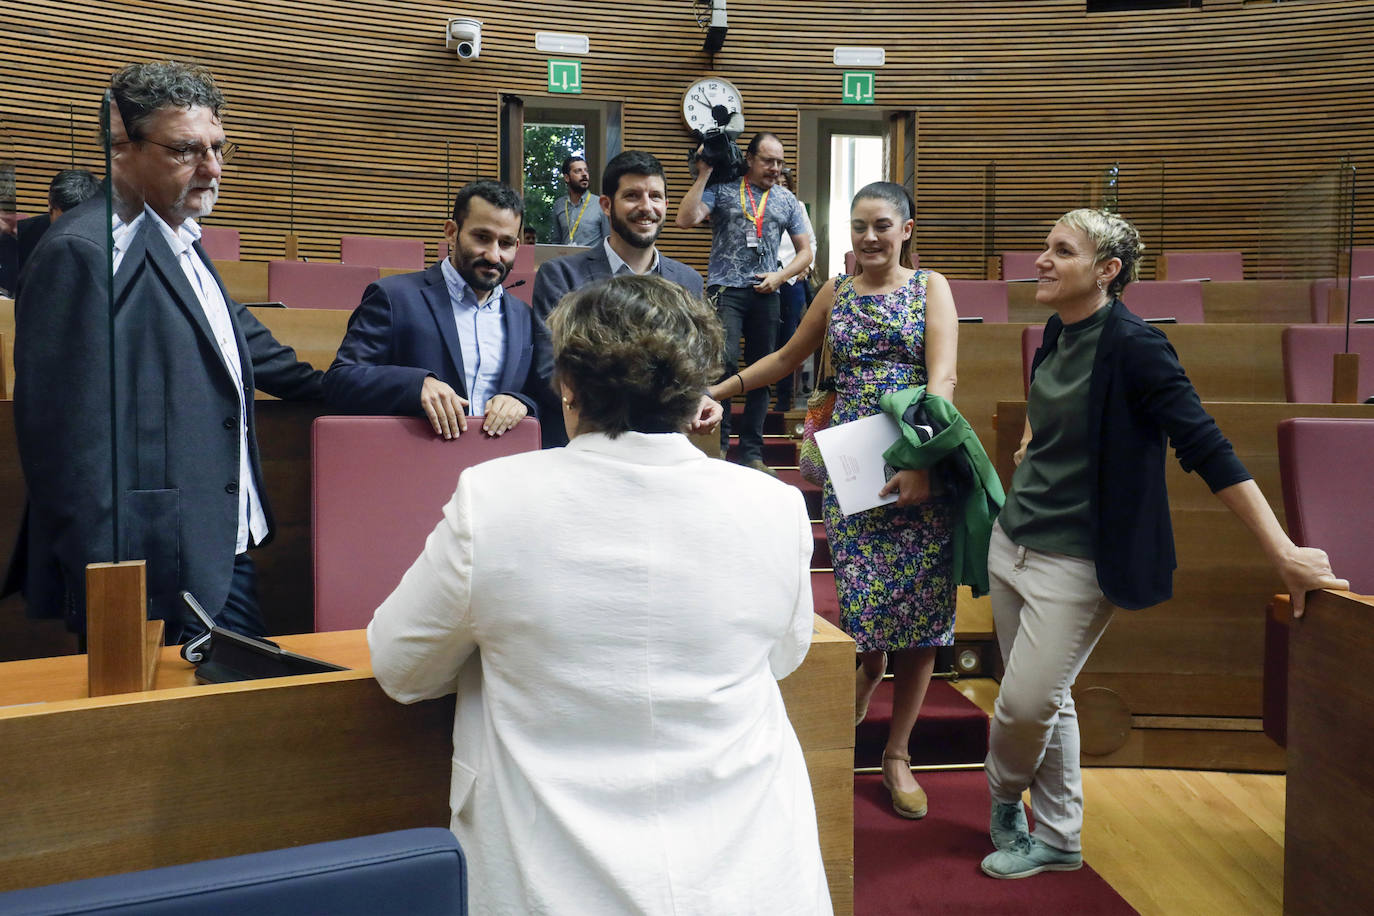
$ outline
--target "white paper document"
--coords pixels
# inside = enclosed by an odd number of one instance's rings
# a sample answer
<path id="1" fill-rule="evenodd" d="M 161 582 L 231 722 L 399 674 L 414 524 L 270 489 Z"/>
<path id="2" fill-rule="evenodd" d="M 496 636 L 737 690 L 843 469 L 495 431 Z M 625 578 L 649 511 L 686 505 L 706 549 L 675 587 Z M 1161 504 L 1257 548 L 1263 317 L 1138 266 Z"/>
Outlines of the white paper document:
<path id="1" fill-rule="evenodd" d="M 898 501 L 896 492 L 882 498 L 878 495 L 890 476 L 882 453 L 902 437 L 896 420 L 885 412 L 816 431 L 815 438 L 842 512 L 847 515 Z"/>

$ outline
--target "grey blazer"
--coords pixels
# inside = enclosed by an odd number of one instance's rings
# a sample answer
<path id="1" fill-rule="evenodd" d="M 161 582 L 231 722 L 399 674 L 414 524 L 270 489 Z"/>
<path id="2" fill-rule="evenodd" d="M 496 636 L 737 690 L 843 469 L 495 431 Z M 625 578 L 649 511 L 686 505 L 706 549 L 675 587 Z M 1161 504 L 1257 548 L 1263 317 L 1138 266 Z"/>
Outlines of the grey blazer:
<path id="1" fill-rule="evenodd" d="M 537 315 L 544 321 L 565 293 L 597 280 L 611 276 L 611 268 L 603 244 L 594 245 L 583 251 L 545 262 L 538 268 L 532 296 L 532 305 Z M 683 287 L 689 294 L 700 297 L 704 288 L 703 279 L 697 271 L 683 263 L 667 257 L 660 252 L 659 272 L 662 277 Z"/>

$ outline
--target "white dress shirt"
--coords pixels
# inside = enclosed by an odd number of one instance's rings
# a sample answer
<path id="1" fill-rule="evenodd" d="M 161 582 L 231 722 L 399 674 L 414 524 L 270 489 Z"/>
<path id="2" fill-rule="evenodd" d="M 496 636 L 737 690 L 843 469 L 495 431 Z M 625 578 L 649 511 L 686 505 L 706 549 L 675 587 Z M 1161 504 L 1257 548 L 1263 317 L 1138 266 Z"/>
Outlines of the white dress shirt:
<path id="1" fill-rule="evenodd" d="M 124 257 L 143 220 L 150 219 L 163 236 L 196 295 L 220 351 L 225 368 L 234 380 L 239 402 L 239 502 L 236 553 L 244 553 L 251 544 L 261 543 L 267 537 L 268 527 L 264 509 L 251 470 L 247 437 L 245 390 L 240 352 L 228 304 L 216 279 L 203 259 L 195 251 L 192 244 L 201 237 L 200 226 L 190 218 L 174 230 L 152 210 L 146 209 L 126 225 L 117 214 L 113 217 L 114 269 L 117 273 Z"/>
<path id="2" fill-rule="evenodd" d="M 602 242 L 610 265 L 612 276 L 619 276 L 623 274 L 635 274 L 634 270 L 612 248 L 609 237 Z M 660 254 L 655 246 L 651 264 L 646 273 L 660 274 Z"/>
<path id="3" fill-rule="evenodd" d="M 484 415 L 486 402 L 498 392 L 505 351 L 505 340 L 503 287 L 498 286 L 490 292 L 485 302 L 478 303 L 476 292 L 462 277 L 449 259 L 444 259 L 441 265 L 449 294 L 462 355 L 470 415 Z"/>

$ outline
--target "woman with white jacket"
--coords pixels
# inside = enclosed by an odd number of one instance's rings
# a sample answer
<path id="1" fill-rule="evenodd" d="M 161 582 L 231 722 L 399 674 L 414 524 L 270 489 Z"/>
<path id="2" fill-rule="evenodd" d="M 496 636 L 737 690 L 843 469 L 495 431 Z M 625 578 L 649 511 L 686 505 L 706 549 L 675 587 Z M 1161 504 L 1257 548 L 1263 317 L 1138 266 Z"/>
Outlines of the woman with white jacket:
<path id="1" fill-rule="evenodd" d="M 570 445 L 493 460 L 465 471 L 425 549 L 367 628 L 375 676 L 389 695 L 405 703 L 458 692 L 450 826 L 463 844 L 470 872 L 470 906 L 475 913 L 830 914 L 807 768 L 776 684 L 804 659 L 811 640 L 810 527 L 799 491 L 751 470 L 706 457 L 683 435 L 718 364 L 722 331 L 707 306 L 657 277 L 624 276 L 573 292 L 549 318 Z"/>

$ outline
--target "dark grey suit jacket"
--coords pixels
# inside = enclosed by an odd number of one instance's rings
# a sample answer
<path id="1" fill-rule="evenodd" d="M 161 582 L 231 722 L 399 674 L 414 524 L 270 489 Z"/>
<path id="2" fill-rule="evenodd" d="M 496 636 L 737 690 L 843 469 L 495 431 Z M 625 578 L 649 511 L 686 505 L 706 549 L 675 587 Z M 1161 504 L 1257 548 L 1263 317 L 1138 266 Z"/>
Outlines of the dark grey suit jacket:
<path id="1" fill-rule="evenodd" d="M 537 315 L 544 321 L 565 293 L 599 279 L 611 277 L 611 268 L 603 244 L 597 244 L 583 251 L 545 262 L 538 268 L 532 298 L 532 304 Z M 689 294 L 700 297 L 704 287 L 701 275 L 688 265 L 667 257 L 660 252 L 659 272 L 662 277 L 683 287 Z"/>
<path id="2" fill-rule="evenodd" d="M 116 433 L 111 437 L 106 241 L 109 226 L 103 199 L 98 197 L 70 211 L 43 236 L 24 271 L 16 306 L 15 411 L 19 450 L 29 495 L 27 523 L 17 555 L 27 547 L 27 563 L 16 569 L 32 616 L 65 617 L 74 630 L 84 628 L 86 564 L 111 560 L 113 489 L 118 489 L 120 559 L 146 559 L 150 617 L 174 620 L 185 618 L 178 591 L 189 589 L 212 614 L 222 609 L 230 587 L 239 519 L 239 395 L 197 298 L 159 228 L 147 217 L 132 238 L 114 280 Z M 322 374 L 301 361 L 245 308 L 226 294 L 241 361 L 250 464 L 269 521 L 254 425 L 254 388 L 288 399 L 320 398 Z M 112 460 L 118 456 L 118 487 L 112 487 Z M 195 252 L 210 266 L 198 244 Z"/>

